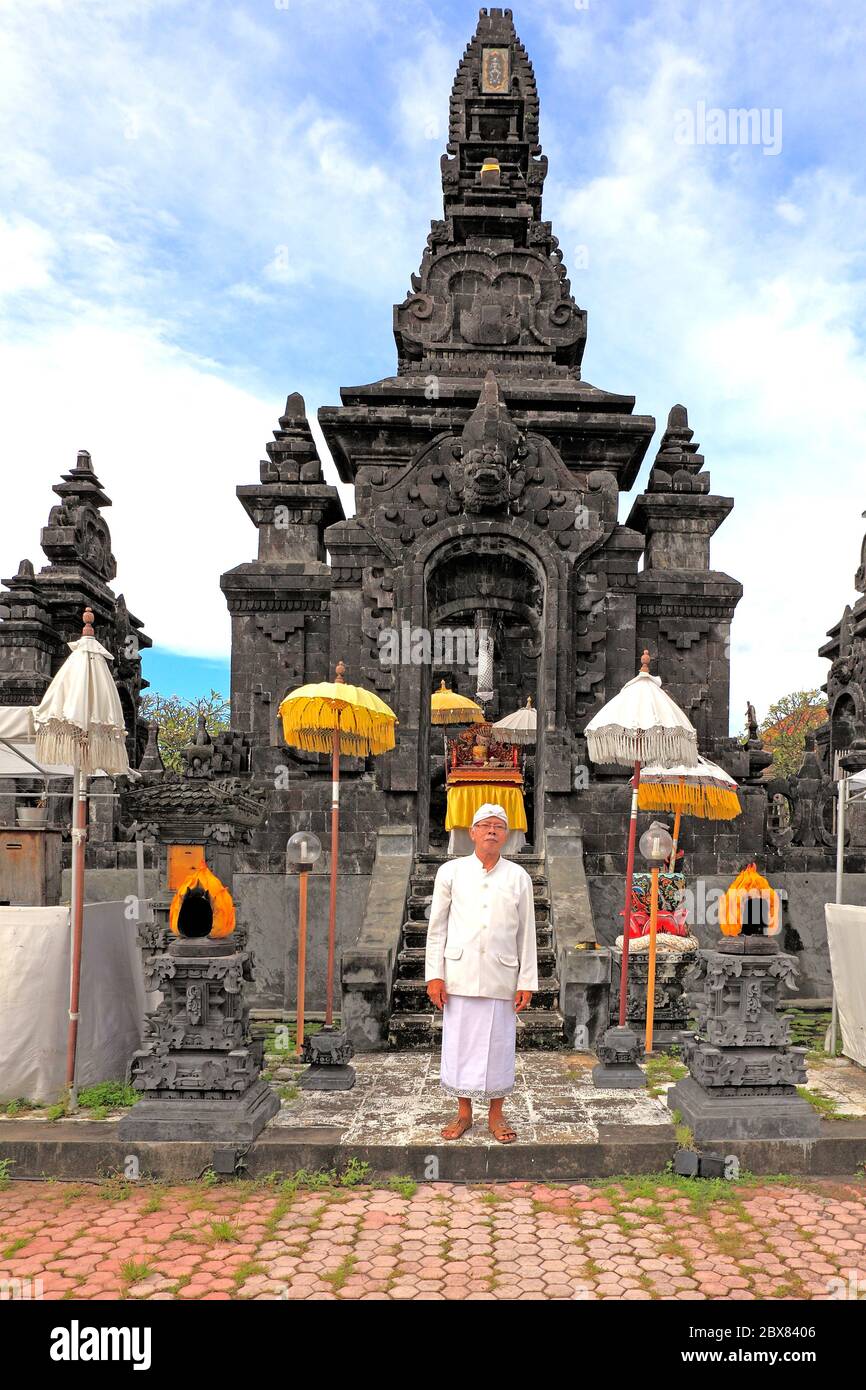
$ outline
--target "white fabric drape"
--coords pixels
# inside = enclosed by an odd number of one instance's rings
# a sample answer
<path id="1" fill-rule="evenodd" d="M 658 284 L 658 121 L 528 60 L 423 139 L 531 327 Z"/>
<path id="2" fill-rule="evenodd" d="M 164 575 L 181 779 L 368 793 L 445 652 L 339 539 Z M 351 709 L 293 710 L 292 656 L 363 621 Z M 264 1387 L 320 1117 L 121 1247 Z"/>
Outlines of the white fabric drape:
<path id="1" fill-rule="evenodd" d="M 1 907 L 0 912 L 0 1104 L 20 1098 L 48 1103 L 56 1102 L 64 1093 L 70 977 L 69 907 Z M 140 1045 L 145 1009 L 144 984 L 135 922 L 127 920 L 125 901 L 86 905 L 84 918 L 77 1079 L 79 1087 L 124 1078 L 132 1052 Z"/>
<path id="2" fill-rule="evenodd" d="M 866 1067 L 866 907 L 844 904 L 825 904 L 825 912 L 832 976 L 836 997 L 843 1053 L 861 1066 Z"/>

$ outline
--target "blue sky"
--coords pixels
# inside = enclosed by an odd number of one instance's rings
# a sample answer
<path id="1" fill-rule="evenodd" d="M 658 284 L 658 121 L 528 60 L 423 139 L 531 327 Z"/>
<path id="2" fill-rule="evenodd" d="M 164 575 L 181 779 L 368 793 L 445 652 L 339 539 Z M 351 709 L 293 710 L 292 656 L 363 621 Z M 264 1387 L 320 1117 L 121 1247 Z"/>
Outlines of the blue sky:
<path id="1" fill-rule="evenodd" d="M 25 554 L 39 564 L 38 534 L 54 498 L 50 488 L 86 446 L 114 505 L 108 516 L 119 566 L 117 586 L 157 644 L 145 667 L 155 689 L 192 695 L 228 685 L 229 627 L 218 574 L 255 554 L 255 533 L 233 494 L 237 483 L 256 481 L 258 461 L 289 391 L 302 391 L 310 412 L 339 400 L 339 387 L 374 380 L 396 370 L 390 307 L 404 298 L 441 200 L 439 173 L 452 75 L 477 19 L 477 4 L 414 0 L 220 0 L 8 0 L 0 6 L 0 376 L 7 505 L 0 515 L 0 574 L 11 575 Z M 672 403 L 686 403 L 717 492 L 736 497 L 736 508 L 713 542 L 713 564 L 745 583 L 732 641 L 732 726 L 738 729 L 747 696 L 763 711 L 775 696 L 826 677 L 816 650 L 852 593 L 863 529 L 866 378 L 864 358 L 866 39 L 861 0 L 682 0 L 531 1 L 514 6 L 516 26 L 534 64 L 541 97 L 541 140 L 551 163 L 544 198 L 589 327 L 583 375 L 601 387 L 636 395 L 636 410 L 663 422 Z M 677 112 L 700 104 L 781 111 L 781 151 L 767 156 L 759 146 L 684 146 L 673 139 Z"/>

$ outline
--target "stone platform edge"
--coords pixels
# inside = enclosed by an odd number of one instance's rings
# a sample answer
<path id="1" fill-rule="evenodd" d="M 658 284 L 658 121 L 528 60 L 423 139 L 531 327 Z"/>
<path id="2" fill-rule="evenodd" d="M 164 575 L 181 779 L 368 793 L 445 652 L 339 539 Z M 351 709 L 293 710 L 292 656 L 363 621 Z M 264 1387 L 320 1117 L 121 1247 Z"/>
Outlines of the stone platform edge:
<path id="1" fill-rule="evenodd" d="M 672 1126 L 600 1126 L 598 1141 L 500 1145 L 430 1142 L 407 1145 L 345 1144 L 341 1128 L 267 1128 L 248 1148 L 237 1150 L 243 1160 L 240 1176 L 259 1179 L 275 1173 L 286 1176 L 300 1170 L 343 1169 L 351 1158 L 369 1164 L 371 1177 L 407 1176 L 420 1181 L 579 1181 L 590 1178 L 661 1174 L 678 1149 Z M 64 1134 L 44 1122 L 11 1120 L 0 1123 L 0 1162 L 7 1160 L 11 1179 L 99 1182 L 129 1173 L 131 1156 L 136 1159 L 140 1178 L 175 1183 L 195 1182 L 214 1162 L 214 1143 L 173 1141 L 125 1143 L 118 1138 L 116 1121 L 73 1123 Z M 855 1176 L 866 1163 L 866 1118 L 844 1121 L 823 1121 L 820 1135 L 810 1139 L 743 1140 L 700 1145 L 700 1151 L 736 1156 L 742 1170 L 755 1175 L 785 1174 L 819 1177 Z"/>

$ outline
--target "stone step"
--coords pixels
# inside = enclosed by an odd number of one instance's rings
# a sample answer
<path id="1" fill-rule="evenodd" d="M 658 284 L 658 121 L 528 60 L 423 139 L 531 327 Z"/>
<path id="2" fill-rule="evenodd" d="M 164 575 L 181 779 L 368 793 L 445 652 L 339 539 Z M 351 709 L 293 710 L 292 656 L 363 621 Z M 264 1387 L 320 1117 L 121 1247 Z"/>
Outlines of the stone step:
<path id="1" fill-rule="evenodd" d="M 392 1014 L 432 1012 L 434 1007 L 426 992 L 426 985 L 423 979 L 409 979 L 398 977 L 393 982 L 392 1003 Z M 553 976 L 540 981 L 540 988 L 534 994 L 527 1016 L 535 1012 L 546 1012 L 557 1008 L 559 996 L 559 980 Z"/>
<path id="2" fill-rule="evenodd" d="M 432 895 L 418 895 L 410 894 L 407 899 L 408 919 L 416 921 L 424 921 L 428 919 L 432 902 Z M 534 895 L 534 911 L 536 923 L 549 921 L 549 899 L 545 896 Z"/>
<path id="3" fill-rule="evenodd" d="M 426 950 L 424 945 L 404 945 L 397 958 L 397 976 L 402 979 L 423 979 Z M 556 953 L 551 947 L 537 948 L 539 982 L 550 979 L 555 975 L 556 965 Z"/>
<path id="4" fill-rule="evenodd" d="M 538 855 L 524 854 L 509 857 L 512 861 L 517 863 L 531 872 L 544 867 L 546 857 Z M 449 856 L 444 854 L 424 853 L 415 855 L 415 865 L 431 865 L 435 867 L 445 862 L 450 858 L 460 857 L 462 856 Z"/>
<path id="5" fill-rule="evenodd" d="M 389 1032 L 389 1046 L 396 1050 L 432 1050 L 441 1047 L 442 1014 L 438 1011 L 434 1014 L 428 1013 L 407 1013 L 392 1015 Z M 537 1012 L 530 1008 L 519 1016 L 516 1043 L 519 1050 L 557 1050 L 564 1046 L 564 1021 L 558 1009 Z"/>
<path id="6" fill-rule="evenodd" d="M 411 874 L 411 887 L 419 894 L 432 891 L 434 887 L 435 873 L 435 867 L 431 865 L 422 869 L 415 868 Z M 535 869 L 528 869 L 527 873 L 529 874 L 536 891 L 548 884 L 548 877 L 544 865 L 540 865 Z"/>
<path id="7" fill-rule="evenodd" d="M 426 919 L 419 920 L 408 920 L 404 922 L 403 929 L 402 946 L 407 947 L 425 946 L 428 924 Z M 536 913 L 536 941 L 538 950 L 553 946 L 552 928 L 548 920 L 540 920 Z"/>

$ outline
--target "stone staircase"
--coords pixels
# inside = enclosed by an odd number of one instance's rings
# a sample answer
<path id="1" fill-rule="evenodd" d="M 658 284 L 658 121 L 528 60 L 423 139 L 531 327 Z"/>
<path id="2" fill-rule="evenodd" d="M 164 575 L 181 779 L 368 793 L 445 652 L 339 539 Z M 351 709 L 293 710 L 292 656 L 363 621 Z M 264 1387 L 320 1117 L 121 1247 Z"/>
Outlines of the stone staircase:
<path id="1" fill-rule="evenodd" d="M 401 947 L 398 954 L 393 985 L 389 1029 L 389 1046 L 398 1050 L 440 1047 L 442 1015 L 427 998 L 424 975 L 427 923 L 430 911 L 435 873 L 446 858 L 444 854 L 429 853 L 416 855 L 407 901 L 407 917 L 403 925 Z M 552 1050 L 564 1046 L 563 1018 L 559 1010 L 560 983 L 557 975 L 548 886 L 544 858 L 520 854 L 518 861 L 533 879 L 538 961 L 539 987 L 529 1008 L 518 1016 L 517 1048 Z"/>

